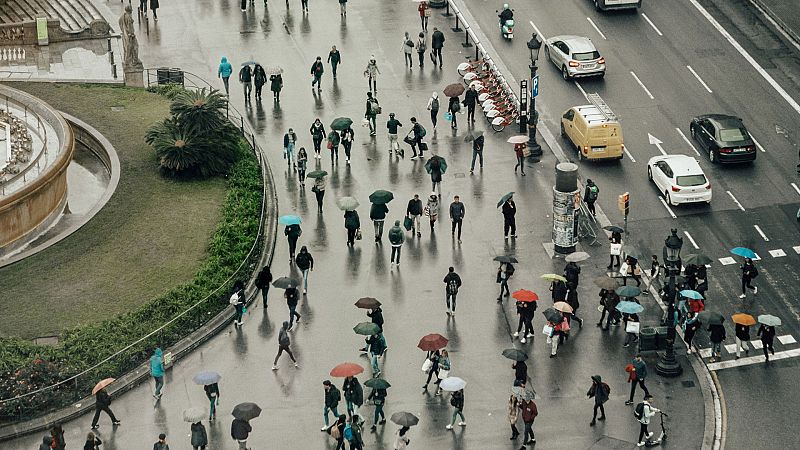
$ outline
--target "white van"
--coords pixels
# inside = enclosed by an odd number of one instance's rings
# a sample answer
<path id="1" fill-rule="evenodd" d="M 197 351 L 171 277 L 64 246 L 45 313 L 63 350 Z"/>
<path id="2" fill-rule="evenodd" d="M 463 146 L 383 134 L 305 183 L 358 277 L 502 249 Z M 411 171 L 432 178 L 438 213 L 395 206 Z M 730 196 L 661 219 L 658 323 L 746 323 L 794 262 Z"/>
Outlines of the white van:
<path id="1" fill-rule="evenodd" d="M 626 9 L 636 9 L 641 7 L 642 0 L 591 0 L 594 4 L 596 10 L 601 11 L 611 10 Z"/>

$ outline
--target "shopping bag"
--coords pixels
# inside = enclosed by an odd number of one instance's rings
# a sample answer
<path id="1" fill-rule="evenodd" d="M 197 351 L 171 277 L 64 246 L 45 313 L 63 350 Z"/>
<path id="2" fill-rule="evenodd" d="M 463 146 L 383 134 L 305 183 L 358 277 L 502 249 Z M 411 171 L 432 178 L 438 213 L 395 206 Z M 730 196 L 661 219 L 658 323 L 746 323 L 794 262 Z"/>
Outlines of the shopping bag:
<path id="1" fill-rule="evenodd" d="M 435 64 L 436 62 L 436 58 L 433 51 L 431 51 L 430 54 L 431 61 Z"/>
<path id="2" fill-rule="evenodd" d="M 530 148 L 526 147 L 523 150 L 523 155 L 524 157 L 528 157 L 531 156 L 531 152 Z"/>
<path id="3" fill-rule="evenodd" d="M 362 119 L 361 123 L 363 127 L 368 128 L 370 125 L 369 119 L 365 118 L 363 119 Z"/>
<path id="4" fill-rule="evenodd" d="M 628 333 L 638 334 L 640 329 L 640 322 L 629 321 L 627 323 L 625 331 Z"/>
<path id="5" fill-rule="evenodd" d="M 542 332 L 544 335 L 551 336 L 553 333 L 553 327 L 549 324 L 545 324 L 543 328 Z"/>
<path id="6" fill-rule="evenodd" d="M 433 363 L 431 360 L 431 359 L 426 358 L 422 365 L 422 366 L 421 370 L 426 373 L 431 369 Z"/>
<path id="7" fill-rule="evenodd" d="M 450 112 L 446 112 L 444 115 L 445 120 L 448 121 L 452 121 L 453 119 L 453 117 L 451 113 Z"/>
<path id="8" fill-rule="evenodd" d="M 449 377 L 449 370 L 440 370 L 438 376 L 439 379 L 442 380 Z"/>
<path id="9" fill-rule="evenodd" d="M 404 229 L 405 227 L 406 231 L 410 231 L 412 229 L 413 225 L 413 219 L 409 217 L 405 217 L 404 222 Z"/>
<path id="10" fill-rule="evenodd" d="M 625 276 L 629 275 L 628 274 L 629 267 L 627 263 L 623 263 L 620 268 L 619 270 L 619 274 L 624 277 Z"/>
<path id="11" fill-rule="evenodd" d="M 613 255 L 617 256 L 621 255 L 621 251 L 622 245 L 621 243 L 613 243 L 611 244 L 610 245 L 610 254 Z"/>
<path id="12" fill-rule="evenodd" d="M 357 229 L 355 238 L 357 239 L 355 240 L 361 240 L 362 238 L 362 233 L 360 227 L 359 229 Z"/>

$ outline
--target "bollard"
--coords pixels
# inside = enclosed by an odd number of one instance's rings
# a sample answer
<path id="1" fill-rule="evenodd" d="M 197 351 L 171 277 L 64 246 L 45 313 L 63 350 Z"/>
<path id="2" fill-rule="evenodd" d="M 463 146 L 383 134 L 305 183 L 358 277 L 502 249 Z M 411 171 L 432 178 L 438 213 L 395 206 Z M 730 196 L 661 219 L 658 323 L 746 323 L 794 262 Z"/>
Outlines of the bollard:
<path id="1" fill-rule="evenodd" d="M 553 221 L 552 238 L 555 252 L 562 254 L 568 254 L 574 252 L 577 241 L 576 196 L 579 192 L 577 182 L 577 174 L 578 166 L 572 163 L 561 163 L 556 166 L 556 182 L 553 188 Z"/>
<path id="2" fill-rule="evenodd" d="M 442 16 L 447 17 L 453 16 L 452 15 L 450 12 L 450 2 L 448 1 L 446 5 L 446 9 L 445 13 L 442 14 Z"/>
<path id="3" fill-rule="evenodd" d="M 463 43 L 462 44 L 463 47 L 467 48 L 472 46 L 469 39 L 469 30 L 468 28 L 466 33 L 465 31 L 465 42 Z"/>
<path id="4" fill-rule="evenodd" d="M 108 38 L 107 41 L 107 50 L 110 51 L 112 50 L 112 47 L 111 38 Z"/>
<path id="5" fill-rule="evenodd" d="M 455 27 L 453 28 L 452 29 L 453 32 L 459 32 L 463 31 L 459 26 L 459 18 L 457 14 L 456 16 Z"/>
<path id="6" fill-rule="evenodd" d="M 117 66 L 115 63 L 111 65 L 112 71 L 112 75 L 114 79 L 117 79 L 118 77 L 117 70 Z"/>

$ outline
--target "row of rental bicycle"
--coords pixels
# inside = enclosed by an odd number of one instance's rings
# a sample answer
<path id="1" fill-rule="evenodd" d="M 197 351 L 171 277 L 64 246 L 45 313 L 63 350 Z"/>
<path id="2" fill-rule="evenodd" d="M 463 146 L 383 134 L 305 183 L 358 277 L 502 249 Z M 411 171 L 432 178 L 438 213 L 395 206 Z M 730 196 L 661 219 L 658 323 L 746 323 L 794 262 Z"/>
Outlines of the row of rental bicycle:
<path id="1" fill-rule="evenodd" d="M 516 123 L 519 116 L 517 100 L 509 88 L 503 76 L 493 68 L 490 62 L 485 59 L 476 60 L 462 63 L 458 66 L 458 71 L 467 87 L 474 87 L 479 94 L 478 99 L 487 120 L 494 131 L 502 131 L 505 127 Z"/>

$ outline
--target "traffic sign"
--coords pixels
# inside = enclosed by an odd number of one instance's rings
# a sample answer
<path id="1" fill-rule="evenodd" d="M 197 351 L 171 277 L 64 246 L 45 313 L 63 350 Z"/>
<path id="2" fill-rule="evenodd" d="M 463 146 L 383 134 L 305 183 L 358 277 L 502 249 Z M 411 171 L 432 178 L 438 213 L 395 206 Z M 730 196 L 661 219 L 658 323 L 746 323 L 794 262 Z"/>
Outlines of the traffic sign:
<path id="1" fill-rule="evenodd" d="M 538 96 L 539 80 L 539 75 L 537 74 L 532 80 L 531 97 L 535 97 L 534 98 Z"/>

